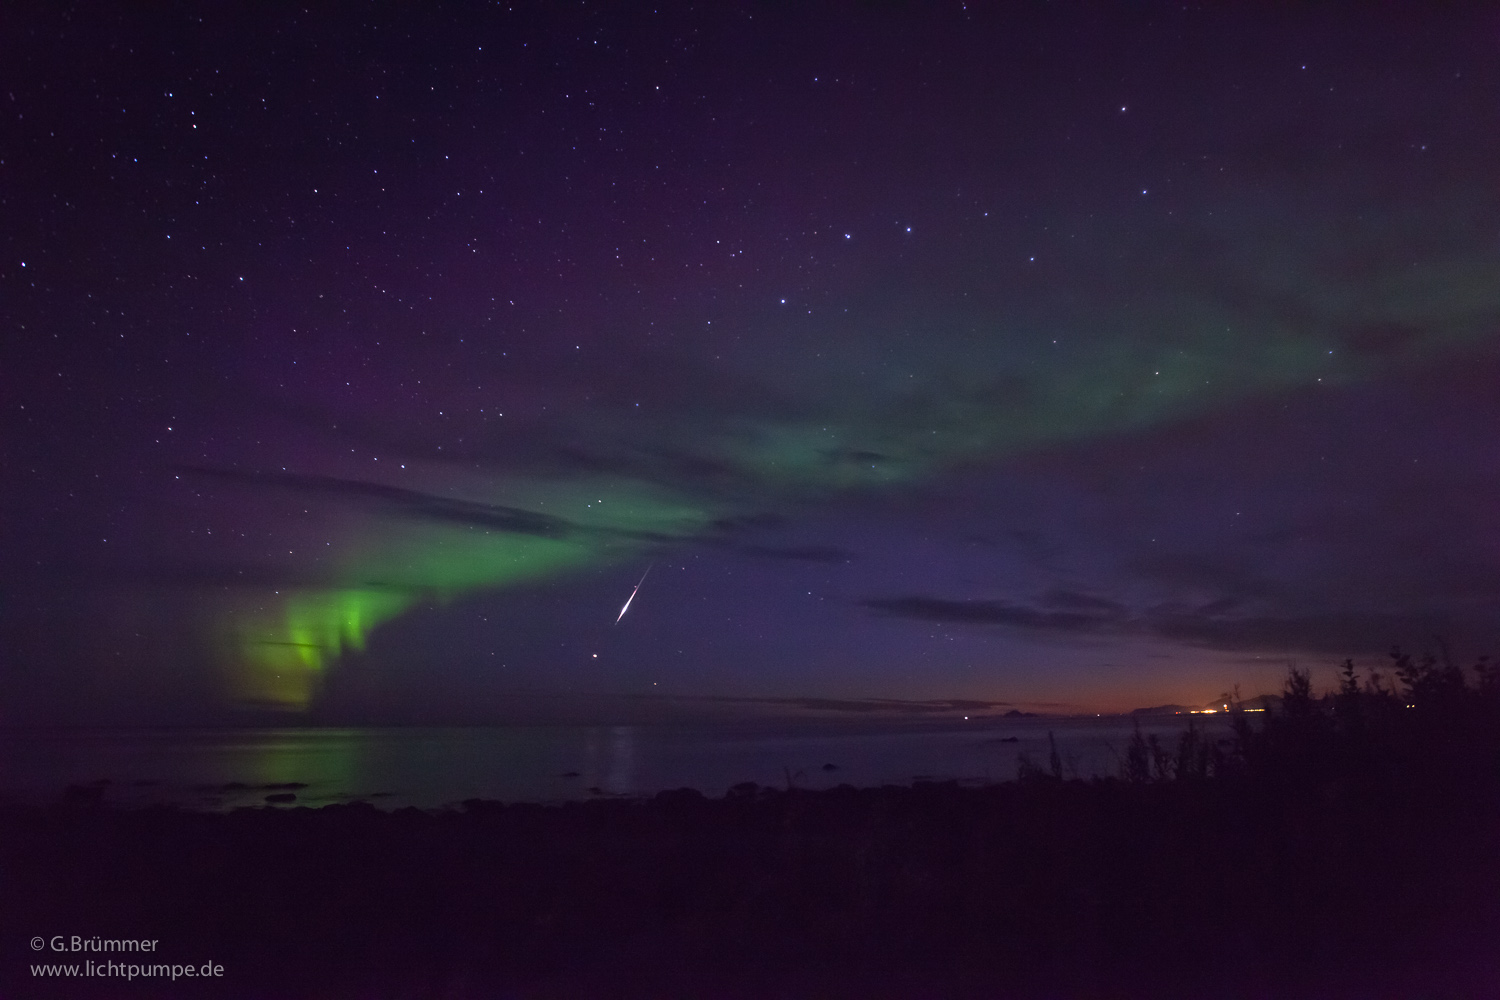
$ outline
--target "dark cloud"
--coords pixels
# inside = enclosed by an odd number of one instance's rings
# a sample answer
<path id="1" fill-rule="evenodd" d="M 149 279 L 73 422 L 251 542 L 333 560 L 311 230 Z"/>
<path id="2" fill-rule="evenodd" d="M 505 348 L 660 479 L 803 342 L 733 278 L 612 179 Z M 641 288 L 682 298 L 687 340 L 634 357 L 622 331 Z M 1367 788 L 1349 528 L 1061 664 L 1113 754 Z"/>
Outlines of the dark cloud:
<path id="1" fill-rule="evenodd" d="M 1212 594 L 1233 594 L 1242 599 L 1254 597 L 1277 599 L 1285 597 L 1285 588 L 1265 579 L 1265 569 L 1249 557 L 1224 553 L 1182 552 L 1149 552 L 1134 555 L 1126 561 L 1126 570 L 1140 578 L 1172 589 L 1208 592 Z M 1255 543 L 1270 541 L 1257 536 L 1247 540 Z M 1296 535 L 1291 531 L 1277 534 Z M 1277 542 L 1291 539 L 1278 537 Z"/>
<path id="2" fill-rule="evenodd" d="M 1137 636 L 1167 640 L 1216 650 L 1326 653 L 1340 656 L 1379 653 L 1396 644 L 1424 644 L 1439 636 L 1458 636 L 1472 641 L 1484 624 L 1476 620 L 1465 621 L 1446 611 L 1422 613 L 1387 613 L 1332 610 L 1326 612 L 1235 614 L 1243 602 L 1230 596 L 1192 607 L 1165 603 L 1134 614 L 1117 602 L 1080 595 L 1067 595 L 1063 602 L 1074 602 L 1077 610 L 1057 611 L 1035 605 L 990 601 L 947 600 L 923 596 L 865 600 L 861 604 L 881 614 L 927 622 L 999 626 L 1058 634 Z M 1056 605 L 1060 594 L 1054 592 L 1039 598 L 1038 605 Z"/>
<path id="3" fill-rule="evenodd" d="M 1005 625 L 1031 629 L 1084 632 L 1105 630 L 1119 621 L 1118 617 L 1078 611 L 1054 611 L 996 601 L 958 601 L 919 596 L 886 599 L 867 599 L 861 604 L 878 612 L 892 616 L 934 622 Z"/>
<path id="4" fill-rule="evenodd" d="M 857 554 L 850 550 L 835 546 L 815 545 L 780 547 L 757 545 L 740 546 L 738 551 L 755 556 L 767 558 L 833 564 L 847 563 L 858 558 Z"/>
<path id="5" fill-rule="evenodd" d="M 1467 642 L 1476 639 L 1475 622 L 1461 622 L 1448 612 L 1436 611 L 1428 615 L 1405 613 L 1379 613 L 1336 610 L 1323 613 L 1247 616 L 1216 615 L 1207 607 L 1190 612 L 1156 610 L 1142 617 L 1140 625 L 1148 634 L 1197 646 L 1234 651 L 1303 652 L 1345 656 L 1379 654 L 1398 644 L 1425 645 L 1438 636 L 1462 635 Z"/>
<path id="6" fill-rule="evenodd" d="M 1039 602 L 1051 608 L 1088 612 L 1116 617 L 1124 615 L 1127 609 L 1118 602 L 1093 595 L 1064 589 L 1054 589 L 1043 594 Z"/>
<path id="7" fill-rule="evenodd" d="M 915 700 L 880 698 L 858 698 L 850 699 L 807 697 L 794 697 L 786 698 L 710 697 L 701 700 L 736 704 L 761 705 L 808 710 L 863 714 L 892 713 L 907 715 L 926 715 L 968 712 L 973 713 L 1013 708 L 1013 702 L 955 699 Z"/>
<path id="8" fill-rule="evenodd" d="M 772 529 L 784 527 L 791 523 L 789 518 L 783 515 L 766 512 L 760 512 L 751 514 L 715 519 L 711 526 L 722 531 L 734 531 L 750 529 Z"/>
<path id="9" fill-rule="evenodd" d="M 282 488 L 350 500 L 376 502 L 389 511 L 410 518 L 467 525 L 505 532 L 556 539 L 584 536 L 609 536 L 644 541 L 676 541 L 676 537 L 652 532 L 612 529 L 582 524 L 522 508 L 460 500 L 372 482 L 317 475 L 256 471 L 252 472 L 184 466 L 183 471 L 209 478 L 258 486 Z"/>

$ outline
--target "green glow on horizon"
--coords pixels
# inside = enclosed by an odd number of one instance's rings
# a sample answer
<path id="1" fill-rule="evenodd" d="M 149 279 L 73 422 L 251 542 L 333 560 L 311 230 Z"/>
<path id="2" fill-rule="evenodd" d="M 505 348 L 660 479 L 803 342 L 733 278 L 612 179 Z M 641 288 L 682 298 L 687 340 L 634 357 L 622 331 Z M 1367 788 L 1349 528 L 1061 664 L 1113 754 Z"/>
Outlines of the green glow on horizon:
<path id="1" fill-rule="evenodd" d="M 649 491 L 612 489 L 623 498 L 612 504 L 598 495 L 605 491 L 598 483 L 581 492 L 576 485 L 565 494 L 553 493 L 551 505 L 578 527 L 570 536 L 554 538 L 492 530 L 470 525 L 396 521 L 366 525 L 365 544 L 345 557 L 336 575 L 345 585 L 273 591 L 259 608 L 231 616 L 232 692 L 241 701 L 292 710 L 305 710 L 315 699 L 326 671 L 347 652 L 364 652 L 375 629 L 423 603 L 443 603 L 469 592 L 546 578 L 583 566 L 625 559 L 641 551 L 642 543 L 619 538 L 618 532 L 655 530 L 690 533 L 700 531 L 709 517 L 703 510 L 653 497 Z"/>
<path id="2" fill-rule="evenodd" d="M 239 667 L 231 685 L 239 700 L 277 707 L 300 709 L 307 707 L 316 694 L 326 666 L 347 650 L 364 650 L 371 629 L 403 612 L 412 604 L 413 595 L 368 589 L 324 590 L 304 589 L 272 594 L 266 601 L 272 606 L 234 624 L 234 646 Z"/>

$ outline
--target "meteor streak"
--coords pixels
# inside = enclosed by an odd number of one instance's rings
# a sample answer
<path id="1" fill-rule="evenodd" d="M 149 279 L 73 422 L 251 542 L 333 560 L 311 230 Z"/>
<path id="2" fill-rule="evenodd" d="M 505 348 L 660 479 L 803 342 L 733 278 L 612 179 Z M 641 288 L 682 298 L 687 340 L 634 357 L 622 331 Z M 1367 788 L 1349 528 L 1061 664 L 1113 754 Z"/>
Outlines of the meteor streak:
<path id="1" fill-rule="evenodd" d="M 653 562 L 647 569 L 633 589 L 631 594 L 623 606 L 616 620 L 616 624 L 622 619 L 629 607 L 640 587 L 643 583 L 650 570 L 654 566 Z"/>

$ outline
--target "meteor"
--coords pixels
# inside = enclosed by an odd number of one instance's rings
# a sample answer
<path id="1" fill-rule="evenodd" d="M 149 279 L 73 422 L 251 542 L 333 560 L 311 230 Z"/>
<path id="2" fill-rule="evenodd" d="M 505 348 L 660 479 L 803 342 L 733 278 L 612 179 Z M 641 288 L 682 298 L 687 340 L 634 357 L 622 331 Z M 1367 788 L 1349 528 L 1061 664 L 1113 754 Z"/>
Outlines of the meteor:
<path id="1" fill-rule="evenodd" d="M 650 570 L 654 566 L 653 562 L 647 569 L 633 589 L 631 594 L 623 606 L 616 620 L 616 624 L 622 619 L 629 607 L 640 587 L 643 583 Z"/>

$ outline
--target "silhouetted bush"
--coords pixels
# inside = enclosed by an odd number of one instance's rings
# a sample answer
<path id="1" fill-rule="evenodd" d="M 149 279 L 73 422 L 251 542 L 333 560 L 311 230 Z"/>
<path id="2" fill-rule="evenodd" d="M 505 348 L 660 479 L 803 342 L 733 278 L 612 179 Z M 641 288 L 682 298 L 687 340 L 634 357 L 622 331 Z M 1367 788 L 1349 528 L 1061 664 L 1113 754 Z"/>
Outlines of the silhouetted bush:
<path id="1" fill-rule="evenodd" d="M 1268 706 L 1258 725 L 1232 705 L 1236 760 L 1221 769 L 1264 782 L 1303 789 L 1332 786 L 1346 790 L 1373 790 L 1397 782 L 1441 783 L 1496 780 L 1500 775 L 1500 682 L 1488 657 L 1481 657 L 1473 669 L 1474 685 L 1444 652 L 1415 657 L 1397 648 L 1390 653 L 1395 684 L 1388 686 L 1379 671 L 1371 670 L 1362 683 L 1351 659 L 1341 663 L 1336 690 L 1315 698 L 1308 672 L 1290 667 L 1279 707 Z"/>
<path id="2" fill-rule="evenodd" d="M 1225 773 L 1229 765 L 1223 752 L 1209 740 L 1195 722 L 1190 718 L 1186 729 L 1179 735 L 1175 749 L 1168 749 L 1156 734 L 1144 735 L 1137 719 L 1119 773 L 1120 778 L 1130 784 L 1176 781 L 1200 781 Z"/>

